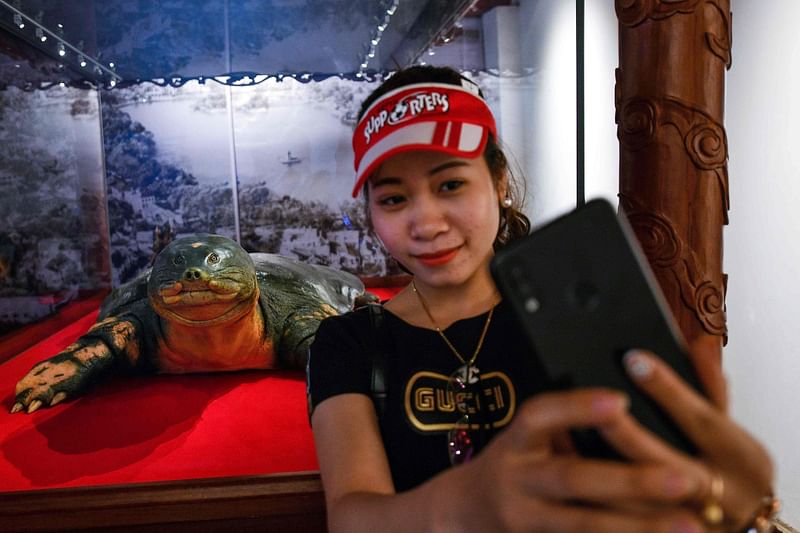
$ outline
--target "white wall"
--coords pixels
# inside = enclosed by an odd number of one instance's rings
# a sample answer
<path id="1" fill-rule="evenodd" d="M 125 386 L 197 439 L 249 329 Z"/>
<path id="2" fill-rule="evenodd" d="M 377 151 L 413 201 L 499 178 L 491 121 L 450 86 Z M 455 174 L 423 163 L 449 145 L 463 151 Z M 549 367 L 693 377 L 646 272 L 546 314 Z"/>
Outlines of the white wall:
<path id="1" fill-rule="evenodd" d="M 521 0 L 520 7 L 522 63 L 535 71 L 534 97 L 526 100 L 525 114 L 530 121 L 528 148 L 525 153 L 525 162 L 529 175 L 532 221 L 537 225 L 576 205 L 576 119 L 575 2 L 560 0 Z"/>
<path id="2" fill-rule="evenodd" d="M 800 229 L 800 107 L 797 89 L 800 85 L 800 39 L 795 21 L 800 20 L 800 3 L 795 0 L 732 0 L 733 22 L 733 66 L 726 76 L 726 124 L 730 154 L 729 169 L 731 202 L 730 223 L 724 230 L 724 269 L 729 275 L 727 302 L 729 341 L 723 353 L 724 369 L 730 382 L 732 416 L 767 444 L 777 464 L 777 492 L 784 502 L 783 520 L 797 528 L 800 522 L 800 400 L 796 391 L 800 390 L 800 338 L 795 331 L 797 324 L 795 305 L 800 299 L 800 239 L 793 233 Z M 617 25 L 612 2 L 586 1 L 585 53 L 586 57 L 586 197 L 603 196 L 614 200 L 618 187 L 618 145 L 613 117 L 614 69 L 618 66 Z"/>
<path id="3" fill-rule="evenodd" d="M 492 52 L 486 53 L 487 69 L 511 67 L 518 61 L 520 77 L 507 79 L 504 83 L 506 98 L 513 104 L 503 109 L 499 118 L 501 136 L 527 177 L 527 212 L 536 225 L 576 205 L 576 76 L 575 45 L 576 13 L 575 2 L 570 0 L 520 0 L 516 6 L 501 8 L 505 14 L 484 15 L 488 23 L 509 25 L 518 24 L 512 31 L 519 35 L 518 46 L 510 63 L 503 63 L 509 54 L 492 64 Z M 505 30 L 494 31 L 501 40 Z M 494 49 L 503 47 L 506 43 L 495 44 Z"/>
<path id="4" fill-rule="evenodd" d="M 613 205 L 618 205 L 619 173 L 619 147 L 616 136 L 615 111 L 614 105 L 615 69 L 618 63 L 617 19 L 614 8 L 614 2 L 609 1 L 587 0 L 585 4 L 584 21 L 584 41 L 585 141 L 585 193 L 586 199 L 601 197 L 608 199 Z"/>
<path id="5" fill-rule="evenodd" d="M 518 80 L 505 79 L 499 122 L 501 136 L 527 176 L 528 188 L 528 212 L 536 226 L 576 206 L 576 183 L 576 6 L 574 1 L 556 0 L 520 0 L 517 5 L 497 8 L 484 15 L 485 60 L 487 69 L 497 68 L 501 72 L 522 72 L 527 75 Z M 617 61 L 616 19 L 613 2 L 592 0 L 585 3 L 585 193 L 587 199 L 603 196 L 616 204 L 618 185 L 618 149 L 614 119 L 614 67 Z M 508 50 L 510 35 L 518 36 L 517 49 Z"/>
<path id="6" fill-rule="evenodd" d="M 796 133 L 800 122 L 800 106 L 797 89 L 800 85 L 800 40 L 797 23 L 800 18 L 800 3 L 795 0 L 732 0 L 733 23 L 733 65 L 727 76 L 725 123 L 728 137 L 731 206 L 729 226 L 725 230 L 725 270 L 729 274 L 727 311 L 730 340 L 724 352 L 724 363 L 732 388 L 732 413 L 767 442 L 777 463 L 778 493 L 784 501 L 783 518 L 796 528 L 800 526 L 800 368 L 800 338 L 797 333 L 797 304 L 800 299 L 800 241 L 795 234 L 800 228 L 800 136 Z"/>

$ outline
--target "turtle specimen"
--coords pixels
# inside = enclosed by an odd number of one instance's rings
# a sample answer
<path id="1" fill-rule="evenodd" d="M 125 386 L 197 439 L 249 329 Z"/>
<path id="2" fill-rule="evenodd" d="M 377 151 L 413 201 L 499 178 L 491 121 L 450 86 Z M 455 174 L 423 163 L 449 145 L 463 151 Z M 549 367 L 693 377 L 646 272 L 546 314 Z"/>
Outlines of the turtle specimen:
<path id="1" fill-rule="evenodd" d="M 18 382 L 12 412 L 25 411 L 29 413 L 74 397 L 107 374 L 127 372 L 158 373 L 181 373 L 283 368 L 300 369 L 305 367 L 308 348 L 320 323 L 324 318 L 342 313 L 376 298 L 365 290 L 363 283 L 354 275 L 327 267 L 307 264 L 275 254 L 248 253 L 236 242 L 220 235 L 196 234 L 174 240 L 159 253 L 150 269 L 110 293 L 102 303 L 97 321 L 87 332 L 63 351 L 37 364 Z"/>

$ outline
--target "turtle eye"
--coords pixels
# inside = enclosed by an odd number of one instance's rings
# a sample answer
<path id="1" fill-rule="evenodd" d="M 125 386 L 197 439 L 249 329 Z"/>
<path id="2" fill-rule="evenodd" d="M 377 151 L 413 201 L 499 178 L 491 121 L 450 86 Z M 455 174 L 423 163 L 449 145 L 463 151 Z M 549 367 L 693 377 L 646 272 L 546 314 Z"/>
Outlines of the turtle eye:
<path id="1" fill-rule="evenodd" d="M 220 259 L 219 255 L 215 253 L 210 253 L 207 259 L 208 263 L 213 264 L 217 264 L 220 260 Z"/>
<path id="2" fill-rule="evenodd" d="M 177 255 L 173 257 L 173 264 L 174 264 L 179 266 L 184 264 L 185 260 L 183 256 L 181 255 Z"/>

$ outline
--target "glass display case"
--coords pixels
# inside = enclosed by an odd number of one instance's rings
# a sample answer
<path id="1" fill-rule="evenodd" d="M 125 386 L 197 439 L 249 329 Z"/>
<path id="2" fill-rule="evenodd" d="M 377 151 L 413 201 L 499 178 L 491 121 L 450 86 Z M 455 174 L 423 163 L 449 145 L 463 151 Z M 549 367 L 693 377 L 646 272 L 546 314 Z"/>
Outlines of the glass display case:
<path id="1" fill-rule="evenodd" d="M 361 99 L 396 68 L 423 63 L 453 66 L 482 85 L 519 170 L 534 177 L 557 167 L 565 178 L 556 185 L 540 183 L 527 192 L 530 213 L 545 214 L 544 205 L 573 205 L 576 191 L 576 45 L 579 15 L 574 2 L 395 0 L 223 0 L 144 2 L 125 0 L 0 0 L 0 242 L 0 381 L 3 412 L 0 416 L 0 530 L 26 530 L 106 528 L 153 530 L 169 526 L 171 530 L 324 530 L 324 504 L 306 412 L 303 373 L 289 371 L 118 378 L 97 386 L 80 399 L 30 414 L 10 414 L 16 381 L 35 363 L 65 348 L 95 322 L 100 301 L 112 289 L 145 271 L 166 241 L 194 232 L 217 233 L 233 238 L 250 252 L 270 252 L 355 273 L 373 290 L 389 296 L 402 273 L 367 230 L 362 200 L 351 198 L 352 164 L 351 133 Z M 557 118 L 548 129 L 534 127 L 541 114 Z M 552 39 L 556 27 L 565 38 Z"/>

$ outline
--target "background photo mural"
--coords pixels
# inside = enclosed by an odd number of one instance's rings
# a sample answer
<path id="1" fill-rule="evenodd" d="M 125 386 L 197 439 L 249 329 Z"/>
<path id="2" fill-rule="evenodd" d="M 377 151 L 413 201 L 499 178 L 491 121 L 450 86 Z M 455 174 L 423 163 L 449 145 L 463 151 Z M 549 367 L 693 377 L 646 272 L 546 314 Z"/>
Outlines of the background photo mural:
<path id="1" fill-rule="evenodd" d="M 368 278 L 395 273 L 377 243 L 366 233 L 362 202 L 351 198 L 348 192 L 353 175 L 350 137 L 358 105 L 371 84 L 330 78 L 321 82 L 301 83 L 291 79 L 280 81 L 272 79 L 256 85 L 229 88 L 215 83 L 190 82 L 179 88 L 140 85 L 103 94 L 103 120 L 108 188 L 113 280 L 115 285 L 128 280 L 147 266 L 162 239 L 202 231 L 238 238 L 246 250 L 276 253 L 318 264 L 336 267 Z"/>
<path id="2" fill-rule="evenodd" d="M 156 252 L 172 239 L 194 232 L 218 233 L 239 240 L 247 251 L 276 253 L 311 263 L 342 269 L 375 283 L 402 272 L 367 231 L 362 198 L 352 199 L 349 193 L 353 177 L 351 137 L 360 103 L 378 82 L 348 80 L 333 76 L 320 81 L 251 79 L 249 85 L 229 86 L 210 81 L 191 81 L 177 88 L 146 83 L 103 91 L 57 88 L 29 92 L 14 88 L 0 91 L 0 162 L 0 213 L 4 222 L 0 237 L 0 331 L 41 318 L 82 291 L 107 290 L 135 277 L 149 266 Z M 496 106 L 499 78 L 485 73 L 472 75 L 484 88 L 491 107 Z"/>
<path id="3" fill-rule="evenodd" d="M 34 321 L 53 312 L 56 306 L 75 297 L 81 291 L 110 288 L 108 232 L 97 92 L 57 87 L 48 91 L 26 92 L 12 87 L 0 92 L 0 245 L 0 333 L 20 324 Z"/>

